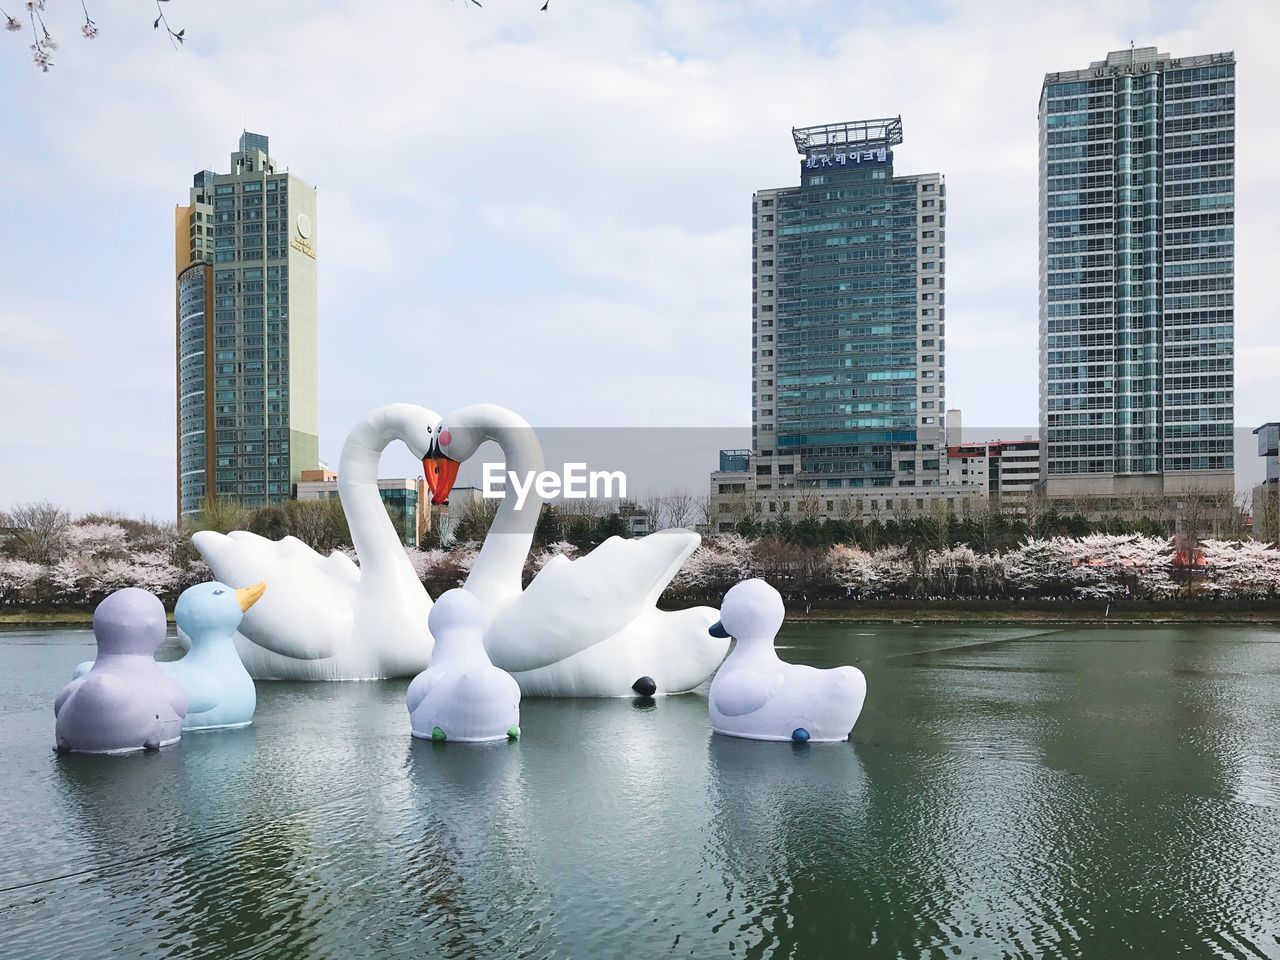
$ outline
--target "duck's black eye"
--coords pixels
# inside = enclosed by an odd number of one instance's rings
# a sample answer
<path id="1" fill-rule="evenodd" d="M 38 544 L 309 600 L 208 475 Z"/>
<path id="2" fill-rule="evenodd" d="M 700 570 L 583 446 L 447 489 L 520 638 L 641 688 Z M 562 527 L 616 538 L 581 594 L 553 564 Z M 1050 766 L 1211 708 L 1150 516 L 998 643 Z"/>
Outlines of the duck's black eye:
<path id="1" fill-rule="evenodd" d="M 221 595 L 225 593 L 225 591 L 220 589 L 218 590 L 213 591 L 213 595 Z"/>

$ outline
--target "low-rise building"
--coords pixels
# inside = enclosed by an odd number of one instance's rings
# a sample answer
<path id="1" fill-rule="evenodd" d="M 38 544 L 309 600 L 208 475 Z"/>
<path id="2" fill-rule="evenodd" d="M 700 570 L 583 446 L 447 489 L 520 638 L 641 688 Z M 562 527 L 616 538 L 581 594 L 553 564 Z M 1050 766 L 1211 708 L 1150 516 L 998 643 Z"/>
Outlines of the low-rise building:
<path id="1" fill-rule="evenodd" d="M 989 489 L 990 460 L 987 443 L 972 443 L 964 444 L 956 443 L 948 446 L 944 478 L 944 483 L 949 486 L 979 487 L 985 490 Z"/>
<path id="2" fill-rule="evenodd" d="M 430 507 L 426 511 L 428 518 L 428 529 L 438 531 L 441 543 L 447 545 L 453 541 L 455 531 L 461 521 L 469 514 L 479 509 L 483 497 L 480 488 L 472 486 L 456 486 L 450 491 L 448 502 L 442 505 L 430 504 L 429 494 L 425 495 L 422 502 Z"/>
<path id="3" fill-rule="evenodd" d="M 1280 524 L 1276 524 L 1280 516 L 1280 422 L 1269 422 L 1255 429 L 1253 433 L 1258 436 L 1258 455 L 1265 459 L 1265 480 L 1253 488 L 1252 497 L 1253 529 L 1256 538 L 1280 543 Z"/>
<path id="4" fill-rule="evenodd" d="M 959 514 L 986 509 L 987 489 L 982 486 L 941 485 L 937 486 L 903 486 L 856 489 L 831 489 L 796 479 L 798 463 L 779 462 L 779 457 L 771 457 L 773 470 L 757 472 L 749 456 L 744 464 L 739 451 L 722 451 L 721 466 L 730 468 L 712 472 L 707 532 L 731 532 L 743 519 L 752 518 L 761 524 L 785 518 L 795 521 L 806 519 L 830 520 L 884 521 L 937 512 Z M 784 472 L 778 468 L 788 466 L 793 468 Z"/>
<path id="5" fill-rule="evenodd" d="M 985 488 L 991 508 L 1005 513 L 1026 515 L 1027 501 L 1032 496 L 1039 478 L 1040 464 L 1040 442 L 1037 438 L 1027 437 L 1016 441 L 995 440 L 978 443 L 955 444 L 948 447 L 947 456 L 946 483 L 953 486 Z"/>
<path id="6" fill-rule="evenodd" d="M 1040 439 L 1028 436 L 1016 441 L 994 441 L 988 444 L 989 493 L 993 509 L 1006 513 L 1025 515 L 1027 511 L 1027 502 L 1034 494 L 1039 480 L 1041 465 L 1041 444 Z"/>
<path id="7" fill-rule="evenodd" d="M 632 500 L 623 499 L 618 502 L 617 512 L 627 525 L 629 537 L 634 539 L 647 536 L 654 531 L 654 523 L 649 511 Z"/>
<path id="8" fill-rule="evenodd" d="M 402 542 L 410 546 L 418 545 L 432 525 L 431 511 L 426 508 L 429 503 L 429 495 L 424 478 L 378 479 L 379 494 Z M 338 498 L 338 475 L 330 469 L 302 470 L 297 493 L 297 500 L 325 500 Z"/>

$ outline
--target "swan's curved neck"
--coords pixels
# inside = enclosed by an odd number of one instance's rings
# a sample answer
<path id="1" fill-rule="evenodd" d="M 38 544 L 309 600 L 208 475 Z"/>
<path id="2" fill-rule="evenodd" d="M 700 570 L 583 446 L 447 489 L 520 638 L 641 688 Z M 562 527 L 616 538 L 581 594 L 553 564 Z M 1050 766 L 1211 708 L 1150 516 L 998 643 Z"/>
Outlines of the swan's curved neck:
<path id="1" fill-rule="evenodd" d="M 522 505 L 517 509 L 517 498 L 508 477 L 507 488 L 479 554 L 465 582 L 465 588 L 479 599 L 490 616 L 521 593 L 523 568 L 531 547 L 543 500 L 532 484 Z M 542 448 L 529 424 L 514 412 L 494 405 L 480 405 L 464 409 L 451 417 L 451 422 L 458 422 L 474 431 L 477 436 L 496 442 L 503 452 L 506 471 L 517 474 L 522 485 L 544 469 Z"/>
<path id="2" fill-rule="evenodd" d="M 415 408 L 406 404 L 395 404 L 378 408 L 359 421 L 347 436 L 340 458 L 338 484 L 340 500 L 347 519 L 353 543 L 360 560 L 362 575 L 402 568 L 412 572 L 412 567 L 378 492 L 378 467 L 381 454 L 390 443 L 402 437 Z"/>

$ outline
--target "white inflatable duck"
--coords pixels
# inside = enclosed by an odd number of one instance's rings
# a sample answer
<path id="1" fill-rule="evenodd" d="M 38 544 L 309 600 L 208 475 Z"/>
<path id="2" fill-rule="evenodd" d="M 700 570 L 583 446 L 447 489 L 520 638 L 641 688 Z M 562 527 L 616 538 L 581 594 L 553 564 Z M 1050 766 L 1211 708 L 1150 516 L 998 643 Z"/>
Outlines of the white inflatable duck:
<path id="1" fill-rule="evenodd" d="M 424 739 L 476 742 L 519 738 L 520 687 L 511 676 L 493 665 L 484 649 L 484 615 L 480 601 L 464 589 L 453 589 L 443 594 L 430 610 L 429 627 L 435 643 L 431 664 L 410 683 L 406 697 L 413 736 Z"/>
<path id="2" fill-rule="evenodd" d="M 728 591 L 721 606 L 721 621 L 710 628 L 712 636 L 733 636 L 735 646 L 712 680 L 709 693 L 709 709 L 712 727 L 717 733 L 746 739 L 805 742 L 837 741 L 847 739 L 860 714 L 867 691 L 863 672 L 852 666 L 824 669 L 786 663 L 777 656 L 773 641 L 786 616 L 781 594 L 762 579 L 750 579 L 737 584 Z"/>

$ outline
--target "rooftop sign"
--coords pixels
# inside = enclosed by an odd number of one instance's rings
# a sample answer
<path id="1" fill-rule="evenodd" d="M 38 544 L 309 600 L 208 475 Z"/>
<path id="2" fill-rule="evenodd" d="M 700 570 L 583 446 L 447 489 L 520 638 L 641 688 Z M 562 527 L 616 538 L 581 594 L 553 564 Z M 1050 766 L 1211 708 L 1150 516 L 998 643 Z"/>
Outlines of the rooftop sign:
<path id="1" fill-rule="evenodd" d="M 838 150 L 829 154 L 809 154 L 804 162 L 804 168 L 809 169 L 837 167 L 844 167 L 866 163 L 884 163 L 888 161 L 890 151 L 882 146 L 877 148 L 858 150 Z"/>

